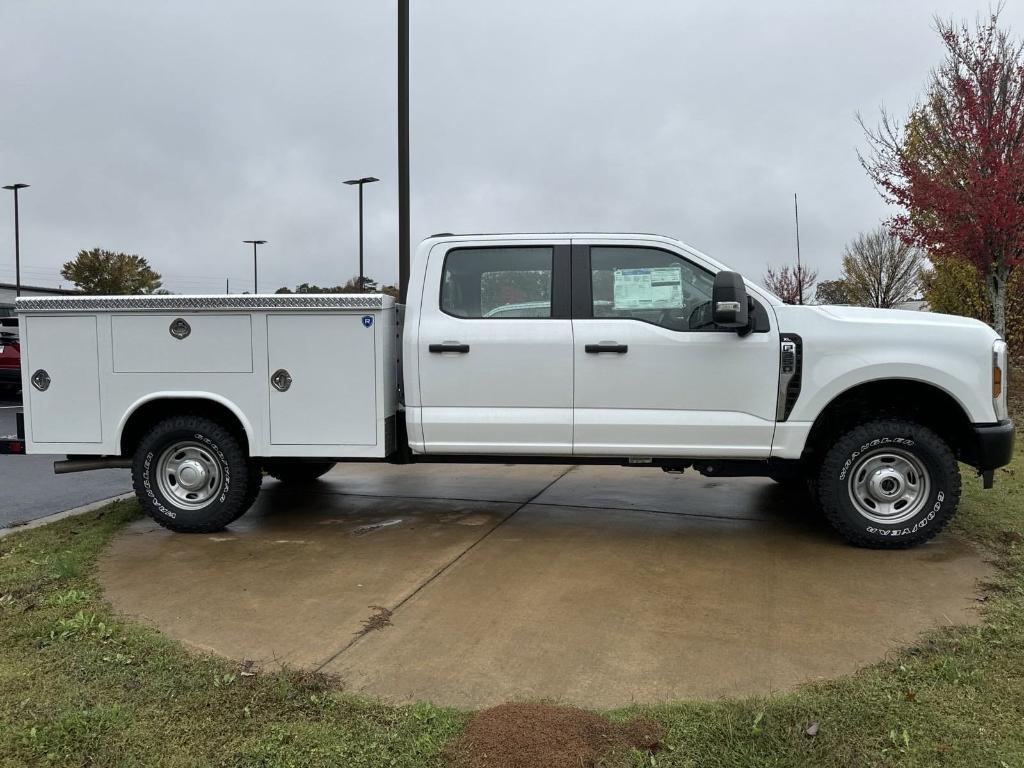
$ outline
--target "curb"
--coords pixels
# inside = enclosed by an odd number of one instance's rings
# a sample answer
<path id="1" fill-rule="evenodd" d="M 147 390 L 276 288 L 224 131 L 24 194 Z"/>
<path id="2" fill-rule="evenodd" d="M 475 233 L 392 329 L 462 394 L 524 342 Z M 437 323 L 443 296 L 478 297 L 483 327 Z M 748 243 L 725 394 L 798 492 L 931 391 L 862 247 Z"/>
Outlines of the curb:
<path id="1" fill-rule="evenodd" d="M 0 539 L 14 533 L 39 527 L 74 516 L 88 513 L 99 509 L 115 502 L 134 498 L 134 494 L 129 492 L 74 508 L 38 518 L 22 525 L 0 528 Z"/>

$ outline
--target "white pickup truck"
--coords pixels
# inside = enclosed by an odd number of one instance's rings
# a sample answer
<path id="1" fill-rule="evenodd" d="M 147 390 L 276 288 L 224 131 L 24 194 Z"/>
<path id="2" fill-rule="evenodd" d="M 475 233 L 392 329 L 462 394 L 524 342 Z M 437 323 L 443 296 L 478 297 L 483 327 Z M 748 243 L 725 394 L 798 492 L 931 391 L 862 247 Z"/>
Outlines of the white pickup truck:
<path id="1" fill-rule="evenodd" d="M 68 455 L 54 465 L 57 472 L 131 466 L 138 501 L 157 522 L 178 532 L 222 530 L 253 504 L 264 472 L 289 483 L 314 480 L 340 461 L 599 463 L 695 470 L 709 476 L 759 476 L 807 484 L 826 518 L 853 545 L 901 548 L 928 540 L 949 523 L 960 498 L 959 460 L 979 470 L 986 487 L 1012 454 L 1014 427 L 1007 414 L 1007 347 L 989 327 L 972 319 L 928 313 L 829 306 L 791 306 L 696 250 L 666 236 L 582 234 L 438 235 L 424 241 L 414 257 L 405 311 L 385 295 L 268 295 L 21 298 L 16 303 L 21 322 L 24 417 L 19 434 L 0 443 L 3 451 Z"/>

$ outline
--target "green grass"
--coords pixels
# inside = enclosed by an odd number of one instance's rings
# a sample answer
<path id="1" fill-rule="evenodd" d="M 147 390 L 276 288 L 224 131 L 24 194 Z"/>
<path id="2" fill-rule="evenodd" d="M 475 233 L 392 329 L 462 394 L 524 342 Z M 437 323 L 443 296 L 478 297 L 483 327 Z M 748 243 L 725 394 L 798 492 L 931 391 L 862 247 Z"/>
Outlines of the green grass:
<path id="1" fill-rule="evenodd" d="M 0 766 L 68 765 L 73 766 L 440 766 L 439 749 L 463 727 L 466 714 L 427 705 L 392 707 L 342 693 L 327 679 L 295 672 L 246 676 L 230 661 L 190 653 L 156 631 L 117 618 L 103 600 L 94 574 L 97 555 L 116 530 L 139 514 L 136 504 L 122 501 L 98 515 L 86 515 L 0 539 Z M 902 653 L 854 675 L 774 697 L 709 702 L 693 701 L 615 711 L 613 717 L 648 715 L 667 726 L 666 749 L 653 756 L 633 755 L 636 766 L 982 766 L 1024 768 L 1024 452 L 1019 452 L 1012 466 L 999 473 L 995 490 L 982 492 L 978 481 L 968 481 L 955 529 L 986 546 L 998 568 L 988 591 L 983 625 L 935 631 Z M 819 724 L 814 738 L 804 732 L 811 723 Z"/>

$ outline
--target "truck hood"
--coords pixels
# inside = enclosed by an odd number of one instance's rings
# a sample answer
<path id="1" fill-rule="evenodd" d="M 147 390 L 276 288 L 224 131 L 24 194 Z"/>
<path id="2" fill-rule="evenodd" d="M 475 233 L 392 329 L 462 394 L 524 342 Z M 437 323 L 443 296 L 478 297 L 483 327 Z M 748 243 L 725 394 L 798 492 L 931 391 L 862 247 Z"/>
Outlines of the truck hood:
<path id="1" fill-rule="evenodd" d="M 987 324 L 975 319 L 961 316 L 913 310 L 871 308 L 867 307 L 822 305 L 793 308 L 816 312 L 838 320 L 855 323 L 884 324 L 924 326 L 931 326 L 941 328 L 969 328 L 988 331 L 995 340 L 996 334 Z"/>

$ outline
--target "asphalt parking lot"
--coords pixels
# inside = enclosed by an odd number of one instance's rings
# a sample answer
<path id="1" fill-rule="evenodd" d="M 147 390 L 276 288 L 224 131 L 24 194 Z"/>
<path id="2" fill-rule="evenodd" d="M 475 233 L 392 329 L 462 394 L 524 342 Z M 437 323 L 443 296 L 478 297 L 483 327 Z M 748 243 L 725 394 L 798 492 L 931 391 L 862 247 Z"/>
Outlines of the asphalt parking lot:
<path id="1" fill-rule="evenodd" d="M 43 455 L 23 456 L 1 455 L 0 460 L 0 529 L 125 493 L 131 489 L 130 471 L 121 469 L 114 469 L 64 475 L 53 475 L 53 461 L 64 457 Z M 0 435 L 15 434 L 15 411 L 21 402 L 13 400 L 0 400 Z"/>
<path id="2" fill-rule="evenodd" d="M 397 702 L 424 700 L 461 707 L 480 707 L 508 700 L 545 699 L 601 707 L 696 697 L 766 694 L 853 671 L 938 625 L 977 622 L 977 583 L 990 569 L 972 546 L 948 533 L 913 551 L 882 552 L 850 548 L 810 512 L 804 499 L 760 479 L 712 480 L 695 474 L 669 475 L 654 469 L 598 467 L 342 464 L 318 482 L 299 489 L 268 479 L 254 509 L 224 532 L 204 536 L 173 534 L 144 519 L 121 532 L 100 560 L 100 579 L 113 606 L 200 650 L 272 667 L 287 665 L 336 674 L 346 689 Z"/>

